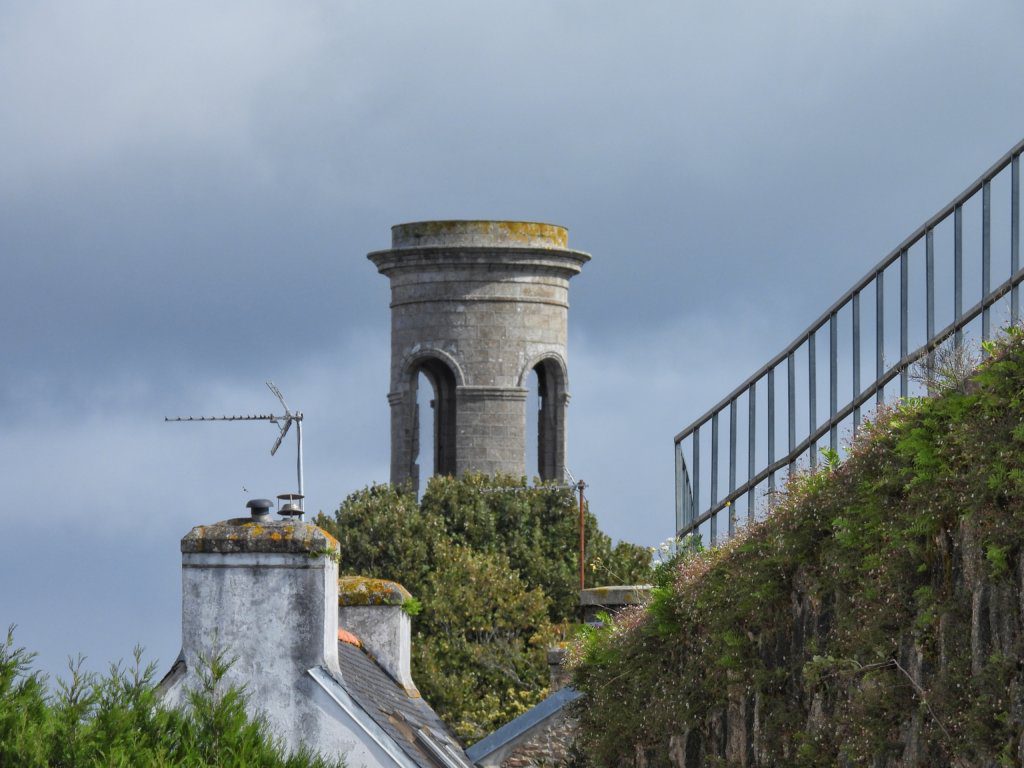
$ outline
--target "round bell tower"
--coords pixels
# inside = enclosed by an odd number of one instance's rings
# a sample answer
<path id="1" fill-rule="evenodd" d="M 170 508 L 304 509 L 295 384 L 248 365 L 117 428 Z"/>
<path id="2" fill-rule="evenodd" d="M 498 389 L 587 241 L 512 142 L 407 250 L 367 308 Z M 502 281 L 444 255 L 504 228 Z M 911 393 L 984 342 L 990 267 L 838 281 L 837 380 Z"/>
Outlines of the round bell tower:
<path id="1" fill-rule="evenodd" d="M 392 248 L 367 255 L 391 284 L 391 370 L 389 400 L 391 408 L 391 484 L 418 483 L 420 441 L 417 390 L 421 372 L 432 387 L 433 435 L 434 474 L 458 475 L 470 471 L 524 475 L 526 436 L 532 418 L 525 412 L 531 371 L 537 373 L 539 408 L 536 417 L 539 475 L 544 480 L 562 480 L 565 466 L 566 412 L 569 399 L 566 350 L 569 281 L 591 257 L 567 247 L 568 233 L 564 227 L 542 223 L 503 221 L 429 221 L 392 226 Z"/>

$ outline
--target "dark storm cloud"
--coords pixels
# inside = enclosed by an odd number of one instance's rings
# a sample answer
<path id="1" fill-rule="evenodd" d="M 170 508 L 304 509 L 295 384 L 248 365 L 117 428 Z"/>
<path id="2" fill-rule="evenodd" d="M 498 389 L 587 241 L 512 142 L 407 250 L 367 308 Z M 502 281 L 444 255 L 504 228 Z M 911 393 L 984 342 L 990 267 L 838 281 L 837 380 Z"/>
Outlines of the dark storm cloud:
<path id="1" fill-rule="evenodd" d="M 348 491 L 387 475 L 387 283 L 364 258 L 367 251 L 388 246 L 390 224 L 414 219 L 491 217 L 549 220 L 570 226 L 570 244 L 595 255 L 573 286 L 569 467 L 592 481 L 593 507 L 612 534 L 654 544 L 672 532 L 672 435 L 792 338 L 844 289 L 1021 137 L 1024 107 L 1014 89 L 1024 68 L 1020 4 L 853 3 L 656 3 L 204 4 L 0 4 L 0 260 L 0 399 L 5 487 L 29 492 L 35 513 L 22 521 L 27 535 L 52 534 L 55 570 L 36 578 L 15 538 L 0 545 L 0 575 L 24 586 L 0 599 L 0 621 L 16 621 L 51 670 L 64 654 L 86 649 L 99 663 L 142 641 L 164 660 L 177 651 L 177 539 L 193 524 L 234 514 L 247 497 L 289 488 L 293 455 L 266 456 L 273 434 L 255 427 L 163 425 L 164 414 L 267 410 L 263 380 L 272 377 L 307 415 L 310 506 L 330 510 Z M 69 636 L 60 624 L 89 628 Z"/>

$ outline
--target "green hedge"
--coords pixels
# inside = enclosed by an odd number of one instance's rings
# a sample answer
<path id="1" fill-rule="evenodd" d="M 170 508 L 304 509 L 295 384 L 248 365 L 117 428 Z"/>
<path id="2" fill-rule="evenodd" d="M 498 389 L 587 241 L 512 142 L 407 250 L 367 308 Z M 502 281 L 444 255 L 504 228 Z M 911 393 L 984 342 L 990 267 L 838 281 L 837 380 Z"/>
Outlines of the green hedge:
<path id="1" fill-rule="evenodd" d="M 902 402 L 863 426 L 844 463 L 828 453 L 820 471 L 793 479 L 766 519 L 716 551 L 683 554 L 656 569 L 654 596 L 648 607 L 624 614 L 604 629 L 587 633 L 574 650 L 575 684 L 585 692 L 578 748 L 595 766 L 666 765 L 686 732 L 697 733 L 709 766 L 726 753 L 717 738 L 729 706 L 757 705 L 759 765 L 818 766 L 888 764 L 916 739 L 923 750 L 922 765 L 1015 765 L 1024 721 L 1019 567 L 1024 535 L 1024 344 L 1017 329 L 998 342 L 986 345 L 987 360 L 968 381 L 950 380 L 939 397 Z M 990 611 L 975 604 L 982 599 L 992 602 Z"/>

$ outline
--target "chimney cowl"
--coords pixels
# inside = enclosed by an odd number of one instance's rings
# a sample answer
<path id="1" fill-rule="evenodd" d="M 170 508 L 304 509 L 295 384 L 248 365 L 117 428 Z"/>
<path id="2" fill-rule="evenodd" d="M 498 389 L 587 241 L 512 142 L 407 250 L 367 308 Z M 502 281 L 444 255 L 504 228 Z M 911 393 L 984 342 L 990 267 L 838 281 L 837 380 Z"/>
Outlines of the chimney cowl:
<path id="1" fill-rule="evenodd" d="M 274 505 L 272 501 L 268 499 L 252 499 L 247 502 L 246 507 L 251 510 L 251 516 L 255 519 L 264 519 L 269 518 L 270 512 Z"/>

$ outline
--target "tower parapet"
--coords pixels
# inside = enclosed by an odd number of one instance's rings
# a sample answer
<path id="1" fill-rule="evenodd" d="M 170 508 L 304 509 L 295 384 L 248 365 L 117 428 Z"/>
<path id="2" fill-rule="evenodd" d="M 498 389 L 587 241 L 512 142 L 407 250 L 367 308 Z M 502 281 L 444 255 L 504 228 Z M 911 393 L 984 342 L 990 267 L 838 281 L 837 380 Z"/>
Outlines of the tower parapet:
<path id="1" fill-rule="evenodd" d="M 470 471 L 525 475 L 527 383 L 531 372 L 536 370 L 541 404 L 537 417 L 538 471 L 542 479 L 561 480 L 565 465 L 565 425 L 568 400 L 567 331 L 569 281 L 591 257 L 567 247 L 568 233 L 565 227 L 542 223 L 502 221 L 429 221 L 392 226 L 392 249 L 369 253 L 368 257 L 391 282 L 392 348 L 389 401 L 391 408 L 391 483 L 418 483 L 420 442 L 417 391 L 419 373 L 423 373 L 434 389 L 433 473 L 457 475 Z"/>

